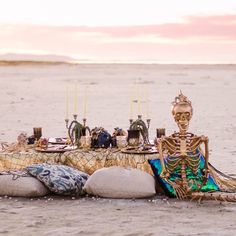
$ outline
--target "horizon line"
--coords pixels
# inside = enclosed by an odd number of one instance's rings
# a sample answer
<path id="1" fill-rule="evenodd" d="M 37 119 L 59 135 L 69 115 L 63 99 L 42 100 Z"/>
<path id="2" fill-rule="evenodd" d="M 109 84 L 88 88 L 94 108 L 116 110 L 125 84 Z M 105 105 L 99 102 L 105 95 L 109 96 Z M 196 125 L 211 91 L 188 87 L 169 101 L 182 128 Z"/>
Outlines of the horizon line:
<path id="1" fill-rule="evenodd" d="M 5 65 L 11 65 L 16 64 L 14 65 L 20 64 L 18 65 L 29 64 L 46 64 L 50 65 L 65 64 L 73 65 L 84 64 L 131 64 L 135 65 L 135 64 L 156 65 L 236 65 L 236 61 L 169 61 L 149 60 L 113 60 L 115 59 L 107 60 L 94 60 L 90 59 L 78 60 L 71 60 L 65 61 L 61 60 L 36 60 L 18 59 L 6 60 L 2 59 L 4 60 L 0 60 L 0 65 L 4 66 Z"/>

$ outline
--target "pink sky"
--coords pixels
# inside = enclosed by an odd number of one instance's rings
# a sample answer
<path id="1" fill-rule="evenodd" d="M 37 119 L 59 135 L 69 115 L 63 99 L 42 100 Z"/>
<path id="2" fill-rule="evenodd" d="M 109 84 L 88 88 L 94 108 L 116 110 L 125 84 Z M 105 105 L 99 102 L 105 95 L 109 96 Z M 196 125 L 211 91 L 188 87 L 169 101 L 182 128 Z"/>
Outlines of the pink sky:
<path id="1" fill-rule="evenodd" d="M 184 62 L 194 62 L 198 63 L 207 62 L 220 62 L 229 63 L 236 62 L 236 5 L 230 10 L 227 8 L 220 11 L 220 7 L 208 14 L 204 10 L 196 12 L 190 7 L 186 12 L 177 14 L 175 19 L 166 19 L 164 12 L 161 18 L 149 19 L 149 22 L 141 21 L 138 15 L 134 15 L 136 20 L 132 23 L 127 20 L 120 23 L 110 16 L 109 24 L 105 24 L 102 20 L 96 24 L 96 20 L 101 18 L 95 18 L 93 23 L 90 18 L 84 18 L 84 23 L 81 25 L 82 19 L 78 23 L 75 16 L 74 20 L 69 18 L 64 23 L 60 21 L 60 17 L 55 15 L 52 22 L 48 17 L 48 21 L 42 22 L 40 17 L 22 18 L 21 14 L 9 17 L 6 15 L 0 15 L 0 41 L 1 39 L 0 53 L 22 53 L 45 54 L 59 54 L 71 56 L 78 59 L 86 59 L 100 61 L 117 60 L 130 61 L 128 60 L 141 61 L 175 62 L 179 63 Z M 86 19 L 90 20 L 86 24 Z M 191 15 L 187 15 L 188 11 Z M 207 0 L 206 3 L 211 1 Z"/>

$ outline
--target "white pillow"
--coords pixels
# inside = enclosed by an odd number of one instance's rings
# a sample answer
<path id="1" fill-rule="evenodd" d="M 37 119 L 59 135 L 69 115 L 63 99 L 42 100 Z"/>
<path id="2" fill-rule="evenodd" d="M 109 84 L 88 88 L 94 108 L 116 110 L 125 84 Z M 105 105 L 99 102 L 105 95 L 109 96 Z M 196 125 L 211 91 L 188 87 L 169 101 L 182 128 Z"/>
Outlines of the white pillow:
<path id="1" fill-rule="evenodd" d="M 147 173 L 138 169 L 128 168 L 114 166 L 112 167 L 99 169 L 92 174 L 87 181 L 83 189 L 89 194 L 102 197 L 111 198 L 143 198 L 150 197 L 156 194 L 155 187 L 155 181 L 154 177 Z"/>
<path id="2" fill-rule="evenodd" d="M 0 195 L 6 196 L 25 197 L 37 197 L 44 196 L 49 193 L 49 191 L 40 181 L 33 177 L 27 176 L 15 178 L 13 175 L 9 174 L 5 175 L 0 175 Z"/>

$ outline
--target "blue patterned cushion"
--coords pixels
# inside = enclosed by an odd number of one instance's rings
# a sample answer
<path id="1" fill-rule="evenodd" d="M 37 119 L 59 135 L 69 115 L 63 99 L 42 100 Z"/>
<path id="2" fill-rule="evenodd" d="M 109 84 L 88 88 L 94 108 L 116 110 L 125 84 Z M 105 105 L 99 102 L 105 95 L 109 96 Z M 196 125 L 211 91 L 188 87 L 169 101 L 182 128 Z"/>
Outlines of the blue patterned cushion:
<path id="1" fill-rule="evenodd" d="M 57 194 L 66 195 L 80 195 L 84 194 L 83 190 L 83 186 L 84 186 L 89 176 L 85 173 L 70 167 L 62 165 L 37 164 L 26 168 L 29 173 L 33 176 L 34 176 L 39 180 L 44 183 L 46 187 L 48 187 L 50 191 Z"/>

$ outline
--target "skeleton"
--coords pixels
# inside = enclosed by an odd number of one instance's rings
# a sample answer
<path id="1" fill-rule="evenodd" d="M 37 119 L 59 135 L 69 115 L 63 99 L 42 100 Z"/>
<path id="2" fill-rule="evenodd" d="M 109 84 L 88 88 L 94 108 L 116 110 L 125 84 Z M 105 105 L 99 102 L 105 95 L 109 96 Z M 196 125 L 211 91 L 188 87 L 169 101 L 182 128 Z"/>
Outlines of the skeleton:
<path id="1" fill-rule="evenodd" d="M 158 143 L 158 147 L 160 159 L 162 167 L 162 171 L 160 176 L 168 182 L 175 190 L 177 197 L 184 198 L 190 196 L 192 192 L 191 185 L 196 184 L 193 179 L 188 180 L 186 171 L 188 167 L 196 176 L 200 166 L 200 162 L 199 147 L 203 144 L 205 148 L 205 163 L 204 174 L 202 177 L 202 185 L 197 184 L 199 191 L 203 185 L 205 185 L 208 178 L 209 171 L 208 158 L 209 160 L 208 137 L 204 136 L 198 136 L 188 132 L 189 123 L 192 117 L 193 111 L 191 103 L 181 92 L 180 95 L 174 99 L 176 100 L 172 104 L 172 114 L 179 128 L 179 132 L 175 132 L 175 133 L 168 137 L 162 136 Z M 169 179 L 170 175 L 178 166 L 180 169 L 181 178 L 174 182 Z M 164 156 L 168 156 L 166 157 L 164 161 Z"/>
<path id="2" fill-rule="evenodd" d="M 189 123 L 192 117 L 193 109 L 190 101 L 181 92 L 172 104 L 172 114 L 179 128 L 179 132 L 176 132 L 168 137 L 162 136 L 158 142 L 158 147 L 162 171 L 159 176 L 162 178 L 174 188 L 177 198 L 186 198 L 197 199 L 200 201 L 204 199 L 209 200 L 229 201 L 234 202 L 236 201 L 236 179 L 226 175 L 216 169 L 208 162 L 209 158 L 208 137 L 204 136 L 198 136 L 188 132 Z M 202 187 L 207 183 L 209 174 L 212 176 L 219 187 L 220 191 L 208 192 L 201 192 Z M 205 158 L 203 173 L 199 174 L 201 157 Z M 176 173 L 177 168 L 179 168 L 178 178 L 171 180 L 171 174 Z M 195 178 L 187 178 L 188 169 L 194 174 Z M 203 151 L 201 150 L 201 146 L 204 146 L 204 155 L 202 155 Z M 192 188 L 193 184 L 197 187 Z"/>

